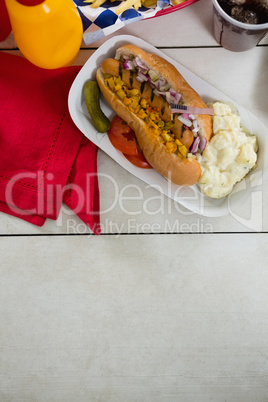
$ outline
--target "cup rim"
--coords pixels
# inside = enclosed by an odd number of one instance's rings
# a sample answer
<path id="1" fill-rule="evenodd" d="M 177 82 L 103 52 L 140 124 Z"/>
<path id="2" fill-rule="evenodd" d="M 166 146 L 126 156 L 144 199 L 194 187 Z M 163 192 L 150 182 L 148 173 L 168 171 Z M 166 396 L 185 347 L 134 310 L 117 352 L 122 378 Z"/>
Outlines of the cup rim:
<path id="1" fill-rule="evenodd" d="M 217 0 L 212 0 L 213 5 L 214 5 L 218 12 L 222 13 L 225 19 L 232 24 L 240 28 L 247 30 L 254 30 L 259 31 L 263 30 L 268 29 L 268 21 L 267 23 L 259 24 L 250 24 L 241 22 L 236 20 L 227 14 L 219 5 Z"/>

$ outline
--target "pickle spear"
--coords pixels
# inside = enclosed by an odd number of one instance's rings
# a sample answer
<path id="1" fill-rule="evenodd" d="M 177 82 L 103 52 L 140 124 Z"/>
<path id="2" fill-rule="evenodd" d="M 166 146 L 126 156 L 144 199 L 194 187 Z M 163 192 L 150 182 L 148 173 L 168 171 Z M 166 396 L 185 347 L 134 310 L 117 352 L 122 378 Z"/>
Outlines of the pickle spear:
<path id="1" fill-rule="evenodd" d="M 94 127 L 101 133 L 105 133 L 109 129 L 111 124 L 109 119 L 106 116 L 101 109 L 100 104 L 100 91 L 98 85 L 96 81 L 92 80 L 93 81 L 87 81 L 84 86 L 84 95 L 86 103 L 87 108 L 92 120 Z"/>

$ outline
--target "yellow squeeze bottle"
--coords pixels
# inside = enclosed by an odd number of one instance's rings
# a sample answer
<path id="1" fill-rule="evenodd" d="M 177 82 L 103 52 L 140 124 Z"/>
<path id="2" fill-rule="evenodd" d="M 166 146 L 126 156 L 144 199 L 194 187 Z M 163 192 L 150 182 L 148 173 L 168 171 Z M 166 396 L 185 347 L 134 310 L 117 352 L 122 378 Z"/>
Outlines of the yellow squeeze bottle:
<path id="1" fill-rule="evenodd" d="M 82 21 L 77 10 L 75 5 L 72 0 L 6 0 L 6 4 L 14 37 L 17 45 L 24 56 L 32 63 L 42 68 L 49 69 L 54 69 L 70 65 L 76 58 L 82 42 L 83 28 Z"/>

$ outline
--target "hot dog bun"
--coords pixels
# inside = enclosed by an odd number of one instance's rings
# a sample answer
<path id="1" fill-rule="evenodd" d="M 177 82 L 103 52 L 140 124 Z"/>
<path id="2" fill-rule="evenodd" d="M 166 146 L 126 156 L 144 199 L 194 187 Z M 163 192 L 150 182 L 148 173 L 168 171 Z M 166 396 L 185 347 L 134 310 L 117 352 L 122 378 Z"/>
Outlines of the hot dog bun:
<path id="1" fill-rule="evenodd" d="M 159 139 L 154 129 L 147 124 L 124 104 L 122 100 L 108 86 L 105 81 L 104 61 L 101 67 L 97 70 L 96 77 L 98 84 L 103 95 L 112 108 L 135 132 L 137 139 L 146 159 L 155 170 L 174 184 L 185 186 L 190 186 L 197 182 L 201 174 L 201 167 L 194 156 L 187 158 L 179 154 L 167 152 L 166 146 Z M 155 55 L 149 54 L 132 45 L 124 45 L 118 49 L 117 54 L 132 55 L 137 56 L 152 69 L 156 71 L 159 76 L 164 78 L 174 89 L 182 94 L 183 98 L 183 102 L 189 106 L 200 107 L 207 107 L 199 95 L 192 89 L 174 67 L 167 61 Z M 200 127 L 200 131 L 209 141 L 212 131 L 211 116 L 201 115 L 199 121 Z"/>

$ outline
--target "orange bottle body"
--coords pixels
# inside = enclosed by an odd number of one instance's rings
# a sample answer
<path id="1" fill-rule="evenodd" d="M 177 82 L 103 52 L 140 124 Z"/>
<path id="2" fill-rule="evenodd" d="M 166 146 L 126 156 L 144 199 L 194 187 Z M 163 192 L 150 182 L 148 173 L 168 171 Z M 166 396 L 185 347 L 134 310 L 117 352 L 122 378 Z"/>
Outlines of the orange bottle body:
<path id="1" fill-rule="evenodd" d="M 15 40 L 20 50 L 25 57 L 34 64 L 42 68 L 50 69 L 54 69 L 70 65 L 76 58 L 82 42 L 83 28 L 82 22 L 78 12 L 72 0 L 45 0 L 40 4 L 32 6 L 27 6 L 20 3 L 16 0 L 6 0 L 6 4 L 10 19 L 11 25 Z"/>

